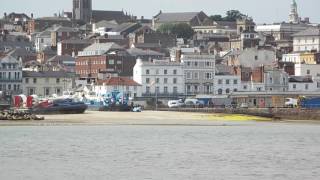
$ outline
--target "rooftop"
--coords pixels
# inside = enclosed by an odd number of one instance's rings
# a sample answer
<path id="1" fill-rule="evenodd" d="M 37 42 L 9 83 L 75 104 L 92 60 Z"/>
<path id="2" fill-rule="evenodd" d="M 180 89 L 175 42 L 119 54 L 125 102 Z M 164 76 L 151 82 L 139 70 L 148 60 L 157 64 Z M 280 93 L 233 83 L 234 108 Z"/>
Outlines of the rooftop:
<path id="1" fill-rule="evenodd" d="M 33 71 L 23 71 L 23 77 L 27 77 L 29 78 L 36 77 L 34 78 L 38 77 L 45 78 L 49 77 L 58 78 L 66 78 L 70 77 L 70 74 L 66 73 L 68 72 L 62 71 L 43 71 L 39 72 Z"/>
<path id="2" fill-rule="evenodd" d="M 110 78 L 109 78 L 105 80 L 99 80 L 97 81 L 97 85 L 115 86 L 119 86 L 117 85 L 124 86 L 140 86 L 142 85 L 138 83 L 131 79 L 127 77 L 112 77 Z"/>
<path id="3" fill-rule="evenodd" d="M 320 28 L 309 28 L 305 30 L 294 34 L 292 36 L 296 37 L 301 36 L 320 36 Z"/>

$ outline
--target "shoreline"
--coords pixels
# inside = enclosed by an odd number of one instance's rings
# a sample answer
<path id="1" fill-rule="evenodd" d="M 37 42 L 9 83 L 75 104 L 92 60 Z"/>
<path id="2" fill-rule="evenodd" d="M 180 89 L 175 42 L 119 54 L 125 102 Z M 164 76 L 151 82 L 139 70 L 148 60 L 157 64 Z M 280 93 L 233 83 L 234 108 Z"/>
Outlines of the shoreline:
<path id="1" fill-rule="evenodd" d="M 317 124 L 320 124 L 320 120 L 294 120 L 282 119 L 278 120 L 270 118 L 241 114 L 213 113 L 194 112 L 152 111 L 144 111 L 140 113 L 128 112 L 110 112 L 88 111 L 83 114 L 73 114 L 51 115 L 39 115 L 45 117 L 45 120 L 16 120 L 18 121 L 0 120 L 0 126 L 119 126 L 128 125 L 161 126 L 224 126 L 236 124 L 240 125 L 247 124 L 251 124 L 248 122 L 254 122 L 287 123 Z"/>

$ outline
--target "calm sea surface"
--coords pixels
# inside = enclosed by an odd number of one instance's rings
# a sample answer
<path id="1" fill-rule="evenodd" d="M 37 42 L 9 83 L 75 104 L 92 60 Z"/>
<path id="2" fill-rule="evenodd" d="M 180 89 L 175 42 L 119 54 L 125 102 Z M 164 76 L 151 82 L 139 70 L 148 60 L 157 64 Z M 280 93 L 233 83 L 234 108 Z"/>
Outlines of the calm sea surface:
<path id="1" fill-rule="evenodd" d="M 0 127 L 0 180 L 57 180 L 106 179 L 125 180 L 129 179 L 138 180 L 149 179 L 180 180 L 193 179 L 197 180 L 214 179 L 273 180 L 282 179 L 299 180 L 320 179 L 320 125 L 297 124 L 261 123 L 250 122 L 220 126 L 181 126 L 149 125 L 131 126 L 127 125 L 111 126 L 50 126 Z"/>

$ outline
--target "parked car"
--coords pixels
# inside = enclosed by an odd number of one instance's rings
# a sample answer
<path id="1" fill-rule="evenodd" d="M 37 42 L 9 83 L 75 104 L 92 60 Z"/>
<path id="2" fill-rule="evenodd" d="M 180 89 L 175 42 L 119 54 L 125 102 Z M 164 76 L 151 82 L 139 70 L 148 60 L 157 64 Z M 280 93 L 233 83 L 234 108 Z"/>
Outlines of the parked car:
<path id="1" fill-rule="evenodd" d="M 184 103 L 185 105 L 185 107 L 198 108 L 203 108 L 205 104 L 203 101 L 199 101 L 198 99 L 186 99 Z"/>
<path id="2" fill-rule="evenodd" d="M 170 108 L 174 108 L 183 107 L 185 105 L 182 100 L 172 100 L 168 101 L 168 107 Z"/>

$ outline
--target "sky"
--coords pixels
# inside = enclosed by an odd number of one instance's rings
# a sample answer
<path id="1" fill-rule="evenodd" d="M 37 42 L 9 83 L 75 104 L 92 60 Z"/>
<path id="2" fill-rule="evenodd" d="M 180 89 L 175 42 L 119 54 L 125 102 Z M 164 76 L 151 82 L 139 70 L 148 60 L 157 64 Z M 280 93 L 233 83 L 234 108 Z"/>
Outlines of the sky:
<path id="1" fill-rule="evenodd" d="M 143 16 L 147 18 L 150 18 L 155 15 L 161 10 L 164 12 L 186 12 L 203 11 L 208 15 L 220 14 L 224 15 L 226 11 L 233 9 L 239 10 L 244 14 L 246 14 L 253 18 L 256 23 L 267 23 L 288 21 L 288 15 L 290 11 L 290 4 L 293 0 L 93 0 L 93 10 L 123 10 L 138 17 Z M 0 16 L 2 17 L 4 13 L 16 12 L 19 13 L 23 12 L 29 15 L 34 12 L 35 17 L 50 16 L 63 10 L 68 11 L 72 11 L 72 0 L 0 0 Z M 320 0 L 296 0 L 298 4 L 298 8 L 300 17 L 310 17 L 311 22 L 316 23 L 320 23 L 320 13 L 319 9 L 320 5 Z"/>

